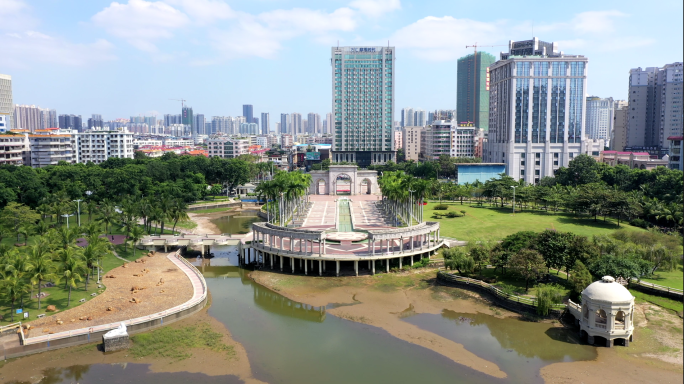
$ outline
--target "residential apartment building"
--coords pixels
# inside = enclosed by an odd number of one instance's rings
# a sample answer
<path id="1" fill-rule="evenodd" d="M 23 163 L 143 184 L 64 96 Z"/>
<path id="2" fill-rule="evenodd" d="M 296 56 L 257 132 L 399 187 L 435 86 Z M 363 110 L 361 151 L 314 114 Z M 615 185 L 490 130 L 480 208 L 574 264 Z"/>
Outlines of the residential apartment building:
<path id="1" fill-rule="evenodd" d="M 54 129 L 38 130 L 33 134 L 28 134 L 29 146 L 29 151 L 26 155 L 27 165 L 37 168 L 53 165 L 57 165 L 60 161 L 64 161 L 68 163 L 76 163 L 77 158 L 76 141 L 75 131 Z"/>
<path id="2" fill-rule="evenodd" d="M 424 129 L 424 127 L 411 126 L 407 126 L 402 129 L 402 147 L 404 150 L 406 160 L 411 160 L 418 161 L 420 156 L 421 150 L 421 141 L 422 137 L 421 133 Z"/>
<path id="3" fill-rule="evenodd" d="M 609 142 L 609 146 L 612 150 L 623 151 L 627 144 L 627 126 L 629 107 L 627 102 L 623 100 L 619 100 L 615 102 L 613 116 L 614 116 L 613 129 Z"/>
<path id="4" fill-rule="evenodd" d="M 668 148 L 667 137 L 682 135 L 683 119 L 682 110 L 683 72 L 682 61 L 659 67 L 638 68 L 630 70 L 628 102 L 629 104 L 627 126 L 627 147 L 643 148 L 653 148 L 652 155 Z"/>
<path id="5" fill-rule="evenodd" d="M 82 119 L 81 115 L 76 115 L 70 114 L 72 115 L 62 114 L 64 115 L 59 115 L 58 120 L 58 127 L 61 129 L 66 129 L 75 130 L 79 131 L 82 130 Z M 52 126 L 47 128 L 53 128 Z"/>
<path id="6" fill-rule="evenodd" d="M 431 160 L 437 160 L 441 155 L 451 156 L 452 130 L 453 126 L 451 121 L 445 121 L 439 120 L 428 126 L 422 131 L 421 144 L 424 149 L 423 152 L 426 159 Z"/>
<path id="7" fill-rule="evenodd" d="M 394 130 L 394 143 L 395 147 L 394 149 L 395 151 L 401 148 L 403 148 L 403 131 L 401 130 Z"/>
<path id="8" fill-rule="evenodd" d="M 251 143 L 249 138 L 241 138 L 239 139 L 223 137 L 212 137 L 207 140 L 207 146 L 209 157 L 234 158 L 244 154 L 248 154 Z"/>
<path id="9" fill-rule="evenodd" d="M 415 123 L 415 113 L 413 108 L 409 107 L 405 108 L 402 108 L 401 113 L 401 127 L 408 127 L 417 126 Z"/>
<path id="10" fill-rule="evenodd" d="M 261 134 L 267 135 L 270 134 L 270 117 L 269 113 L 261 113 L 261 122 L 260 120 L 261 128 Z"/>
<path id="11" fill-rule="evenodd" d="M 100 130 L 90 130 L 74 134 L 75 138 L 76 152 L 76 163 L 86 163 L 91 162 L 97 164 L 101 163 L 112 157 L 117 158 L 134 158 L 134 146 L 133 133 L 124 128 L 112 131 Z"/>
<path id="12" fill-rule="evenodd" d="M 476 156 L 476 141 L 483 131 L 475 126 L 474 123 L 458 123 L 452 125 L 451 130 L 450 157 L 466 157 L 471 158 Z"/>
<path id="13" fill-rule="evenodd" d="M 394 77 L 395 47 L 335 47 L 331 48 L 333 111 L 335 115 L 332 151 L 332 162 L 353 162 L 363 167 L 373 164 L 383 164 L 390 160 L 395 161 L 393 126 L 395 84 Z"/>
<path id="14" fill-rule="evenodd" d="M 15 127 L 14 122 L 14 108 L 12 92 L 12 79 L 10 75 L 0 74 L 0 116 L 4 116 L 4 130 L 1 126 L 0 131 L 5 130 L 9 130 Z"/>
<path id="15" fill-rule="evenodd" d="M 29 149 L 28 134 L 15 134 L 9 133 L 7 134 L 0 134 L 0 165 L 8 164 L 9 165 L 24 165 L 23 154 Z M 0 116 L 0 121 L 5 121 L 6 116 Z"/>
<path id="16" fill-rule="evenodd" d="M 684 136 L 670 136 L 667 138 L 669 145 L 669 165 L 668 165 L 670 169 L 684 170 L 683 162 L 684 156 L 684 144 L 683 146 Z"/>
<path id="17" fill-rule="evenodd" d="M 558 52 L 556 43 L 549 43 L 534 39 L 525 41 L 509 41 L 509 53 L 501 53 L 501 59 L 490 66 L 490 106 L 488 139 L 485 145 L 484 162 L 505 163 L 507 174 L 517 180 L 522 179 L 528 183 L 536 183 L 545 176 L 552 176 L 560 166 L 566 166 L 575 156 L 580 155 L 586 117 L 585 96 L 588 58 L 580 55 L 569 55 Z"/>
<path id="18" fill-rule="evenodd" d="M 42 109 L 34 105 L 20 105 L 16 104 L 14 108 L 14 120 L 16 129 L 25 129 L 31 132 L 38 130 L 53 127 L 45 127 L 43 123 L 43 118 Z"/>
<path id="19" fill-rule="evenodd" d="M 585 127 L 586 137 L 590 139 L 602 139 L 609 144 L 610 139 L 614 128 L 614 112 L 615 102 L 612 97 L 606 98 L 601 98 L 594 96 L 590 96 L 586 98 L 586 116 Z"/>
<path id="20" fill-rule="evenodd" d="M 243 105 L 243 115 L 245 118 L 245 122 L 248 123 L 253 123 L 253 105 Z"/>
<path id="21" fill-rule="evenodd" d="M 300 113 L 291 113 L 290 116 L 289 132 L 293 135 L 298 135 L 303 133 L 302 117 Z"/>
<path id="22" fill-rule="evenodd" d="M 496 60 L 494 56 L 485 52 L 478 52 L 475 54 L 471 54 L 458 59 L 457 66 L 457 110 L 456 119 L 460 122 L 474 122 L 474 125 L 487 131 L 489 118 L 489 90 L 490 84 L 489 71 L 490 67 Z"/>

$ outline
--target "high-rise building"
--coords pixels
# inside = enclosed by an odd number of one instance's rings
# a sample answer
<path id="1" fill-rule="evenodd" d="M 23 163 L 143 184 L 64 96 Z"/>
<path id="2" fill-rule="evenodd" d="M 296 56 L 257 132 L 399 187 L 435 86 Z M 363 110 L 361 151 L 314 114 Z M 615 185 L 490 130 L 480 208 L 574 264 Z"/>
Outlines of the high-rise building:
<path id="1" fill-rule="evenodd" d="M 627 142 L 627 123 L 629 110 L 627 101 L 623 100 L 617 100 L 614 105 L 614 117 L 613 130 L 610 139 L 610 149 L 623 152 Z"/>
<path id="2" fill-rule="evenodd" d="M 194 116 L 194 128 L 197 133 L 197 134 L 202 135 L 208 134 L 205 130 L 205 126 L 206 120 L 204 114 L 197 114 L 195 115 Z"/>
<path id="3" fill-rule="evenodd" d="M 57 114 L 55 109 L 41 109 L 41 119 L 42 123 L 41 124 L 43 128 L 58 128 L 58 121 Z"/>
<path id="4" fill-rule="evenodd" d="M 473 122 L 475 126 L 486 130 L 488 129 L 489 107 L 489 89 L 490 85 L 489 72 L 490 67 L 496 60 L 494 56 L 485 52 L 479 52 L 462 57 L 458 60 L 457 67 L 457 122 Z"/>
<path id="5" fill-rule="evenodd" d="M 682 135 L 683 118 L 682 113 L 682 75 L 683 69 L 682 62 L 670 63 L 661 68 L 651 67 L 643 69 L 639 68 L 630 70 L 628 103 L 627 142 L 626 146 L 633 148 L 643 147 L 644 149 L 651 148 L 656 152 L 669 147 L 667 137 Z"/>
<path id="6" fill-rule="evenodd" d="M 65 115 L 59 115 L 58 120 L 58 124 L 60 129 L 71 129 L 75 130 L 80 131 L 82 126 L 82 120 L 81 115 L 69 115 L 63 114 Z"/>
<path id="7" fill-rule="evenodd" d="M 5 116 L 6 118 L 5 125 L 7 126 L 5 128 L 9 130 L 15 127 L 14 118 L 14 107 L 12 93 L 12 79 L 10 75 L 0 74 L 0 116 Z"/>
<path id="8" fill-rule="evenodd" d="M 585 127 L 586 137 L 590 139 L 604 139 L 608 144 L 612 134 L 614 121 L 614 102 L 613 98 L 601 98 L 594 96 L 586 97 L 586 122 Z"/>
<path id="9" fill-rule="evenodd" d="M 255 123 L 241 123 L 239 127 L 239 132 L 240 134 L 253 135 L 259 134 L 259 126 Z"/>
<path id="10" fill-rule="evenodd" d="M 261 134 L 269 134 L 270 132 L 270 117 L 269 113 L 261 113 Z"/>
<path id="11" fill-rule="evenodd" d="M 427 116 L 426 111 L 425 111 L 421 109 L 416 109 L 415 112 L 414 125 L 417 126 L 425 126 L 427 123 Z"/>
<path id="12" fill-rule="evenodd" d="M 39 129 L 44 129 L 41 111 L 41 108 L 34 105 L 15 105 L 14 110 L 15 128 L 20 129 L 25 129 L 34 132 Z"/>
<path id="13" fill-rule="evenodd" d="M 289 129 L 289 126 L 290 118 L 289 114 L 283 113 L 281 113 L 280 126 L 280 131 L 277 133 L 284 134 L 291 133 Z"/>
<path id="14" fill-rule="evenodd" d="M 87 125 L 88 123 L 88 128 L 89 130 L 96 129 L 102 129 L 104 126 L 104 121 L 102 120 L 102 116 L 98 114 L 93 114 L 88 120 Z"/>
<path id="15" fill-rule="evenodd" d="M 332 99 L 335 116 L 332 151 L 332 162 L 354 162 L 363 167 L 373 164 L 383 164 L 390 160 L 395 161 L 393 126 L 395 85 L 394 69 L 395 47 L 333 47 L 331 51 L 332 77 Z"/>
<path id="16" fill-rule="evenodd" d="M 307 116 L 307 123 L 308 123 L 306 132 L 312 134 L 317 134 L 321 133 L 321 124 L 320 115 L 316 113 L 309 113 Z"/>
<path id="17" fill-rule="evenodd" d="M 455 125 L 450 121 L 443 121 L 439 120 L 434 122 L 421 131 L 421 151 L 428 160 L 437 160 L 441 155 L 451 156 L 451 144 L 452 130 Z"/>
<path id="18" fill-rule="evenodd" d="M 133 133 L 123 128 L 115 130 L 92 130 L 79 133 L 74 135 L 75 141 L 76 163 L 85 163 L 92 162 L 96 164 L 102 163 L 111 157 L 118 158 L 134 158 Z M 95 116 L 88 121 L 98 118 Z"/>
<path id="19" fill-rule="evenodd" d="M 293 136 L 298 135 L 303 133 L 302 118 L 300 113 L 292 113 L 291 116 L 290 132 Z"/>
<path id="20" fill-rule="evenodd" d="M 416 126 L 415 121 L 415 115 L 414 110 L 411 106 L 406 108 L 401 109 L 401 127 L 403 127 Z"/>
<path id="21" fill-rule="evenodd" d="M 246 120 L 247 123 L 253 123 L 253 105 L 243 105 L 243 112 L 242 116 L 244 116 Z"/>
<path id="22" fill-rule="evenodd" d="M 517 180 L 522 179 L 529 183 L 535 183 L 545 176 L 552 176 L 559 167 L 568 165 L 569 161 L 581 153 L 586 116 L 585 97 L 588 58 L 580 55 L 568 55 L 556 51 L 556 43 L 547 43 L 534 39 L 520 42 L 509 41 L 509 53 L 501 53 L 501 59 L 490 67 L 491 80 L 490 97 L 489 132 L 483 156 L 485 162 L 505 163 L 507 174 Z"/>
<path id="23" fill-rule="evenodd" d="M 164 126 L 170 126 L 176 124 L 182 124 L 182 122 L 181 115 L 164 114 Z"/>
<path id="24" fill-rule="evenodd" d="M 407 127 L 403 127 L 402 132 L 402 147 L 404 151 L 405 155 L 405 160 L 411 160 L 418 161 L 421 150 L 421 146 L 422 132 L 424 129 L 424 127 L 409 126 Z"/>
<path id="25" fill-rule="evenodd" d="M 194 128 L 194 120 L 192 107 L 183 107 L 182 110 L 182 124 L 188 126 L 190 129 L 191 134 L 193 137 L 196 136 L 196 132 Z"/>
<path id="26" fill-rule="evenodd" d="M 334 123 L 333 114 L 331 113 L 326 113 L 326 118 L 324 124 L 324 129 L 323 133 L 326 134 L 330 134 L 333 132 L 333 128 L 332 128 Z"/>

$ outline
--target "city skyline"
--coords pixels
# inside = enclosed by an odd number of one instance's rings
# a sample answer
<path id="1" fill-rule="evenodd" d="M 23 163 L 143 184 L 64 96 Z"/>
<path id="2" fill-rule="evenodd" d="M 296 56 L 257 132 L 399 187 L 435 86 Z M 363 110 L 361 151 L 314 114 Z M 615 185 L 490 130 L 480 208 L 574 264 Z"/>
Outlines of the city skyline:
<path id="1" fill-rule="evenodd" d="M 498 6 L 485 13 L 477 6 L 463 2 L 448 4 L 429 1 L 419 6 L 415 2 L 397 0 L 337 2 L 325 5 L 294 1 L 232 5 L 219 1 L 182 1 L 150 2 L 139 0 L 117 3 L 94 1 L 84 6 L 59 6 L 47 1 L 1 0 L 12 4 L 3 8 L 3 18 L 13 21 L 3 24 L 0 42 L 6 49 L 0 60 L 0 72 L 13 76 L 13 103 L 56 109 L 58 113 L 88 116 L 98 112 L 106 120 L 135 115 L 162 115 L 179 110 L 172 98 L 185 98 L 188 106 L 208 116 L 240 116 L 243 103 L 254 103 L 254 113 L 314 112 L 322 116 L 329 112 L 329 100 L 322 95 L 330 93 L 327 70 L 329 45 L 387 45 L 387 41 L 398 50 L 396 107 L 421 106 L 425 109 L 456 109 L 456 59 L 473 52 L 465 44 L 506 45 L 510 39 L 523 40 L 534 34 L 544 41 L 559 41 L 567 54 L 584 54 L 592 60 L 586 94 L 623 100 L 628 92 L 624 80 L 631 68 L 655 66 L 682 60 L 681 36 L 666 33 L 670 28 L 680 26 L 681 3 L 674 3 L 674 9 L 665 16 L 651 8 L 632 14 L 617 9 L 635 9 L 624 3 L 608 2 L 598 9 L 590 2 L 576 2 L 568 13 Z M 142 21 L 157 28 L 156 34 L 145 35 L 146 28 L 117 28 L 117 20 Z M 260 40 L 244 28 L 248 20 L 266 31 Z M 225 42 L 232 33 L 245 37 L 244 43 L 227 47 Z M 214 85 L 223 83 L 242 90 L 238 92 L 217 91 Z M 478 50 L 496 55 L 506 47 L 483 48 Z M 88 84 L 96 84 L 107 92 L 89 92 Z M 287 98 L 277 97 L 286 90 L 295 94 Z M 308 15 L 308 22 L 299 25 L 301 15 Z M 211 39 L 210 33 L 222 34 L 223 39 Z M 401 120 L 396 110 L 393 120 Z M 305 80 L 309 86 L 299 86 Z"/>

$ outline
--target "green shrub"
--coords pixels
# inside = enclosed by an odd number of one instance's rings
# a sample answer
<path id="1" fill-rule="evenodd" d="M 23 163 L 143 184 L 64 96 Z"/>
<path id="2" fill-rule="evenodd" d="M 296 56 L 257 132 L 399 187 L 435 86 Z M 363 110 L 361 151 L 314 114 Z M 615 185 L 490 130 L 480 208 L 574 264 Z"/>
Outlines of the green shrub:
<path id="1" fill-rule="evenodd" d="M 463 214 L 464 217 L 466 215 L 466 211 L 464 210 L 459 211 Z"/>
<path id="2" fill-rule="evenodd" d="M 548 315 L 549 311 L 553 304 L 558 304 L 562 303 L 563 296 L 562 293 L 562 289 L 558 286 L 554 284 L 539 284 L 537 287 L 537 309 L 536 311 L 538 315 L 544 316 Z"/>
<path id="3" fill-rule="evenodd" d="M 649 225 L 646 221 L 642 219 L 636 218 L 629 222 L 630 225 L 637 227 L 644 228 L 648 228 L 649 226 Z"/>
<path id="4" fill-rule="evenodd" d="M 443 204 L 438 204 L 440 205 L 437 205 L 432 209 L 437 210 L 448 210 L 449 207 L 447 205 Z"/>
<path id="5" fill-rule="evenodd" d="M 460 216 L 458 213 L 454 212 L 448 212 L 447 214 L 446 212 L 446 217 L 451 218 L 461 217 Z"/>

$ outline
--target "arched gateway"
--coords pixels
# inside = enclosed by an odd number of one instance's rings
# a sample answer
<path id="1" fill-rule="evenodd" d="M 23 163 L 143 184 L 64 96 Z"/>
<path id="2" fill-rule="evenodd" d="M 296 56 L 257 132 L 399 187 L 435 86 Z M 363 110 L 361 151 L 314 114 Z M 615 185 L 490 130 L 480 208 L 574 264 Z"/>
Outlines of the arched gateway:
<path id="1" fill-rule="evenodd" d="M 377 181 L 377 171 L 365 170 L 359 170 L 356 165 L 331 165 L 327 171 L 311 171 L 312 179 L 312 183 L 310 186 L 310 194 L 319 195 L 379 195 L 380 191 Z"/>

